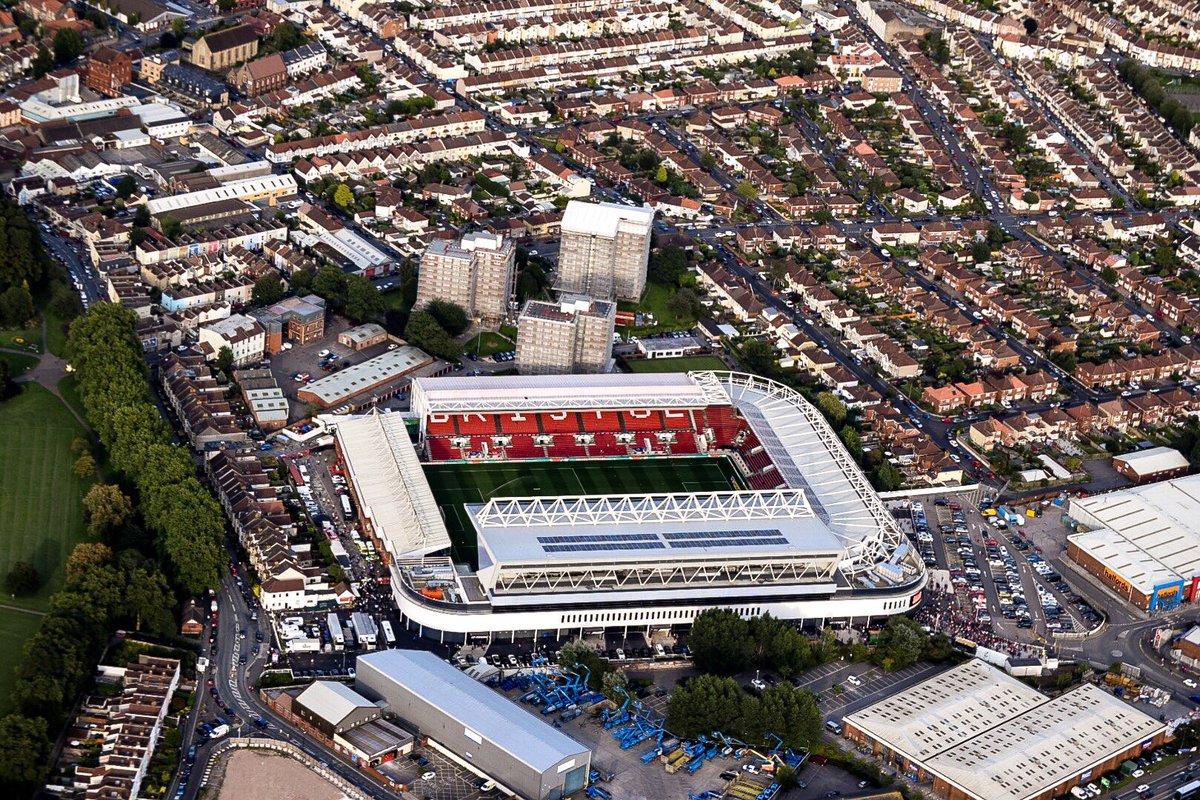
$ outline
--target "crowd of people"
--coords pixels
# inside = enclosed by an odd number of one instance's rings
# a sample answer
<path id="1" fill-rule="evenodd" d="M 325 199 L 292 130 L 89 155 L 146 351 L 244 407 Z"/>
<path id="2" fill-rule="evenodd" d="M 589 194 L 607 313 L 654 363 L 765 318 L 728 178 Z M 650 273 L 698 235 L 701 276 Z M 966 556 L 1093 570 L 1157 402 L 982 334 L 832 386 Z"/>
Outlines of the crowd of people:
<path id="1" fill-rule="evenodd" d="M 1015 642 L 997 634 L 993 629 L 990 622 L 979 622 L 975 611 L 958 592 L 949 592 L 930 585 L 925 591 L 924 601 L 914 618 L 933 632 L 940 632 L 952 637 L 959 637 L 970 640 L 978 645 L 1015 657 L 1025 657 L 1036 654 L 1040 649 L 1024 643 Z"/>

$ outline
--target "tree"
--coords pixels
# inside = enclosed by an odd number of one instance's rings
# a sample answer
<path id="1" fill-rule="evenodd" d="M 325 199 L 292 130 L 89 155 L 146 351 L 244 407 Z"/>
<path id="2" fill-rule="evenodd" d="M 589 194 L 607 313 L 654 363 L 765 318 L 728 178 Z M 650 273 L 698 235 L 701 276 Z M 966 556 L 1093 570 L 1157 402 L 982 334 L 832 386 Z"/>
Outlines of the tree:
<path id="1" fill-rule="evenodd" d="M 293 272 L 290 276 L 290 282 L 292 287 L 299 296 L 311 292 L 314 280 L 314 276 L 313 272 L 307 269 L 300 269 Z"/>
<path id="2" fill-rule="evenodd" d="M 271 273 L 260 278 L 255 282 L 252 292 L 252 302 L 256 305 L 267 306 L 272 305 L 282 300 L 285 295 L 285 287 L 277 274 Z"/>
<path id="3" fill-rule="evenodd" d="M 0 786 L 5 787 L 5 795 L 12 797 L 27 797 L 44 782 L 49 763 L 50 748 L 47 720 L 40 718 L 31 718 L 13 713 L 0 720 Z"/>
<path id="4" fill-rule="evenodd" d="M 75 462 L 73 468 L 74 473 L 80 480 L 86 480 L 95 476 L 96 465 L 95 460 L 90 453 L 85 452 L 80 455 Z"/>
<path id="5" fill-rule="evenodd" d="M 346 303 L 343 313 L 351 320 L 360 323 L 375 319 L 385 311 L 385 302 L 381 294 L 368 278 L 358 275 L 348 276 L 347 282 Z"/>
<path id="6" fill-rule="evenodd" d="M 40 588 L 42 580 L 38 571 L 29 561 L 17 561 L 5 577 L 5 589 L 12 596 L 24 596 L 32 594 Z"/>
<path id="7" fill-rule="evenodd" d="M 920 657 L 927 636 L 916 622 L 904 616 L 894 616 L 889 619 L 885 628 L 883 640 L 876 649 L 876 660 L 887 671 L 899 670 L 911 665 Z"/>
<path id="8" fill-rule="evenodd" d="M 799 674 L 811 665 L 812 658 L 811 647 L 808 640 L 792 625 L 767 614 L 751 620 L 749 625 L 755 644 L 757 661 L 763 666 L 774 670 L 784 677 L 789 677 Z"/>
<path id="9" fill-rule="evenodd" d="M 275 27 L 265 41 L 266 49 L 271 52 L 282 52 L 294 49 L 306 43 L 306 40 L 301 31 L 289 22 L 283 22 Z"/>
<path id="10" fill-rule="evenodd" d="M 1028 206 L 1036 206 L 1039 202 L 1040 199 L 1037 193 L 1032 191 L 1025 191 L 1022 196 L 1022 201 Z"/>
<path id="11" fill-rule="evenodd" d="M 602 679 L 602 686 L 601 690 L 605 697 L 614 702 L 618 703 L 623 702 L 627 695 L 628 679 L 627 675 L 621 671 L 613 670 L 604 675 Z"/>
<path id="12" fill-rule="evenodd" d="M 1066 351 L 1055 351 L 1049 355 L 1049 360 L 1065 372 L 1069 374 L 1075 371 L 1077 364 L 1077 359 L 1074 353 Z"/>
<path id="13" fill-rule="evenodd" d="M 653 282 L 671 285 L 676 285 L 682 275 L 686 273 L 688 269 L 687 253 L 681 248 L 676 246 L 667 246 L 656 250 L 651 254 L 648 265 L 648 277 Z"/>
<path id="14" fill-rule="evenodd" d="M 339 183 L 334 190 L 333 201 L 336 205 L 343 209 L 349 208 L 354 202 L 354 194 L 350 187 L 343 183 Z"/>
<path id="15" fill-rule="evenodd" d="M 1107 265 L 1101 269 L 1100 277 L 1103 281 L 1111 285 L 1115 285 L 1119 276 L 1115 269 L 1111 265 Z"/>
<path id="16" fill-rule="evenodd" d="M 883 460 L 873 474 L 875 487 L 880 491 L 895 491 L 902 487 L 904 480 L 903 476 L 890 461 Z"/>
<path id="17" fill-rule="evenodd" d="M 168 215 L 159 218 L 160 229 L 164 237 L 172 241 L 179 236 L 182 230 L 182 222 L 177 218 Z"/>
<path id="18" fill-rule="evenodd" d="M 344 301 L 347 284 L 347 274 L 337 267 L 327 265 L 321 268 L 312 281 L 312 291 L 326 300 L 339 303 Z"/>
<path id="19" fill-rule="evenodd" d="M 172 21 L 171 29 L 177 40 L 182 41 L 185 36 L 187 28 L 187 21 L 183 18 L 178 18 Z"/>
<path id="20" fill-rule="evenodd" d="M 971 253 L 975 263 L 982 263 L 990 260 L 992 251 L 991 246 L 985 241 L 976 241 L 972 246 Z"/>
<path id="21" fill-rule="evenodd" d="M 788 747 L 807 749 L 822 739 L 823 723 L 817 701 L 811 692 L 796 689 L 781 682 L 767 689 L 756 702 L 753 717 L 747 720 L 746 734 L 754 741 L 765 741 L 767 733 L 773 733 L 781 737 Z"/>
<path id="22" fill-rule="evenodd" d="M 222 346 L 217 353 L 216 362 L 216 367 L 227 377 L 232 378 L 232 374 L 234 367 L 234 356 L 230 346 Z"/>
<path id="23" fill-rule="evenodd" d="M 708 609 L 695 618 L 688 640 L 696 667 L 704 672 L 722 675 L 731 675 L 747 669 L 753 661 L 755 646 L 748 623 L 731 610 L 723 609 Z"/>
<path id="24" fill-rule="evenodd" d="M 73 28 L 65 27 L 58 29 L 53 38 L 54 59 L 59 64 L 65 64 L 77 58 L 83 51 L 84 45 L 82 37 L 78 31 Z"/>
<path id="25" fill-rule="evenodd" d="M 660 184 L 666 184 L 669 178 L 667 169 L 665 164 L 660 164 L 655 174 L 655 181 Z"/>
<path id="26" fill-rule="evenodd" d="M 778 355 L 778 351 L 770 345 L 758 339 L 750 339 L 743 344 L 741 351 L 741 360 L 748 370 L 760 374 L 768 375 L 774 372 Z"/>
<path id="27" fill-rule="evenodd" d="M 461 348 L 428 311 L 418 311 L 411 314 L 404 330 L 404 337 L 421 349 L 430 354 L 448 361 L 457 361 L 461 355 Z"/>
<path id="28" fill-rule="evenodd" d="M 25 327 L 36 314 L 31 292 L 24 286 L 12 286 L 0 294 L 0 327 L 17 328 Z"/>
<path id="29" fill-rule="evenodd" d="M 118 197 L 124 200 L 132 196 L 138 187 L 135 179 L 129 175 L 123 175 L 117 182 L 115 187 Z"/>
<path id="30" fill-rule="evenodd" d="M 844 425 L 847 417 L 847 409 L 843 401 L 835 395 L 829 392 L 821 392 L 816 397 L 816 405 L 831 426 L 836 429 Z"/>
<path id="31" fill-rule="evenodd" d="M 742 181 L 737 184 L 734 191 L 737 195 L 745 200 L 752 201 L 756 199 L 759 194 L 758 190 L 753 184 L 748 181 Z"/>
<path id="32" fill-rule="evenodd" d="M 426 310 L 450 336 L 459 336 L 469 328 L 469 320 L 464 309 L 459 305 L 443 300 L 434 300 L 428 304 Z"/>
<path id="33" fill-rule="evenodd" d="M 681 321 L 685 323 L 699 318 L 703 312 L 703 305 L 695 290 L 683 288 L 676 291 L 674 295 L 667 301 L 667 310 Z"/>
<path id="34" fill-rule="evenodd" d="M 113 559 L 113 551 L 108 545 L 97 542 L 82 542 L 73 548 L 66 565 L 66 580 L 68 584 L 75 581 L 88 571 L 97 566 L 108 563 Z"/>
<path id="35" fill-rule="evenodd" d="M 54 59 L 51 53 L 44 44 L 39 44 L 38 49 L 32 64 L 32 70 L 34 77 L 42 77 L 54 67 Z"/>
<path id="36" fill-rule="evenodd" d="M 728 733 L 742 731 L 744 723 L 743 711 L 746 695 L 732 678 L 704 674 L 693 678 L 675 690 L 668 705 L 667 728 L 679 736 L 692 737 L 718 730 Z"/>
<path id="37" fill-rule="evenodd" d="M 603 690 L 606 676 L 614 670 L 609 662 L 601 658 L 594 648 L 581 640 L 573 640 L 568 642 L 560 649 L 558 658 L 559 664 L 563 669 L 574 671 L 579 674 L 588 673 L 588 687 L 597 691 Z"/>
<path id="38" fill-rule="evenodd" d="M 133 513 L 132 501 L 123 494 L 117 485 L 98 483 L 93 485 L 83 499 L 83 504 L 88 523 L 88 535 L 93 538 L 101 538 L 124 526 Z"/>

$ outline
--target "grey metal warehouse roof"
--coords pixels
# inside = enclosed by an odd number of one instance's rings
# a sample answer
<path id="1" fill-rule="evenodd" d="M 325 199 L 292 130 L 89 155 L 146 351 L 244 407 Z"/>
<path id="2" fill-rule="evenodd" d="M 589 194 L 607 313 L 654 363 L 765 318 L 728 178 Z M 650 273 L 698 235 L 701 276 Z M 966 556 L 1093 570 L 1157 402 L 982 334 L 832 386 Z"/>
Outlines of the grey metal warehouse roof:
<path id="1" fill-rule="evenodd" d="M 524 709 L 471 678 L 430 652 L 393 649 L 359 656 L 356 665 L 360 681 L 368 668 L 434 706 L 443 713 L 509 753 L 515 758 L 539 772 L 545 772 L 568 758 L 588 754 L 588 748 L 555 729 Z M 408 720 L 415 725 L 420 720 Z"/>
<path id="2" fill-rule="evenodd" d="M 331 681 L 318 681 L 313 683 L 297 696 L 296 700 L 316 715 L 335 726 L 358 708 L 376 706 L 370 700 L 357 693 L 347 685 Z"/>

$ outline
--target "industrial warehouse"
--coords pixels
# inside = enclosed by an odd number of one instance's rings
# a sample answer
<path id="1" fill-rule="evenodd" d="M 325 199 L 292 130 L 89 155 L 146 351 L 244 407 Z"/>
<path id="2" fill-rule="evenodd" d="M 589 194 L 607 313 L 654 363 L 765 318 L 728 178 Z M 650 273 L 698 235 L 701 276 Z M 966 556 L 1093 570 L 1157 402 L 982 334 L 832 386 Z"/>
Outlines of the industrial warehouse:
<path id="1" fill-rule="evenodd" d="M 356 692 L 386 706 L 387 713 L 402 719 L 436 747 L 468 767 L 494 780 L 504 790 L 530 800 L 559 800 L 583 789 L 590 771 L 591 753 L 587 748 L 429 652 L 392 649 L 361 656 L 357 660 Z"/>
<path id="2" fill-rule="evenodd" d="M 415 449 L 402 416 L 376 413 L 339 419 L 336 443 L 362 525 L 391 570 L 392 590 L 409 629 L 443 641 L 487 640 L 498 634 L 528 636 L 687 625 L 706 608 L 731 607 L 748 617 L 763 614 L 820 624 L 829 619 L 862 621 L 905 612 L 918 605 L 926 577 L 922 563 L 867 480 L 819 412 L 794 391 L 778 383 L 743 374 L 699 372 L 682 374 L 416 378 L 412 385 L 412 407 L 420 435 Z M 425 467 L 440 469 L 438 485 L 492 469 L 509 470 L 503 484 L 469 485 L 448 501 L 434 498 Z M 652 483 L 629 476 L 657 461 L 671 465 Z M 613 487 L 583 481 L 600 463 L 605 477 L 630 473 Z M 726 465 L 730 474 L 713 483 L 702 479 Z"/>
<path id="3" fill-rule="evenodd" d="M 1067 552 L 1069 557 L 1130 603 L 1144 610 L 1159 611 L 1172 609 L 1184 601 L 1192 601 L 1200 597 L 1200 531 L 1194 521 L 1200 518 L 1200 476 L 1191 476 L 1099 495 L 1071 499 L 1069 514 L 1081 531 L 1068 537 Z"/>
<path id="4" fill-rule="evenodd" d="M 950 800 L 1049 800 L 1165 741 L 1167 726 L 1089 683 L 1052 699 L 976 658 L 849 715 L 844 719 L 844 735 L 896 767 L 898 773 L 917 780 L 932 780 L 934 791 Z"/>

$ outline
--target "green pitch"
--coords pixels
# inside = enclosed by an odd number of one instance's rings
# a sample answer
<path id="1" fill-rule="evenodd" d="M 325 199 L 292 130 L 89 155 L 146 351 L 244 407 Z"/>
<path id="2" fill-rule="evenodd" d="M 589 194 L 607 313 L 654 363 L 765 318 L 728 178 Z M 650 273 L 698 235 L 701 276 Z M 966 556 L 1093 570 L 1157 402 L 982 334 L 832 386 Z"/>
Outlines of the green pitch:
<path id="1" fill-rule="evenodd" d="M 698 458 L 656 458 L 636 460 L 617 460 L 467 464 L 425 464 L 424 470 L 445 521 L 453 544 L 452 558 L 476 564 L 475 532 L 463 509 L 464 504 L 481 503 L 495 497 L 551 497 L 565 495 L 612 495 L 644 493 L 717 491 L 744 487 L 735 468 L 727 458 L 702 457 Z"/>

